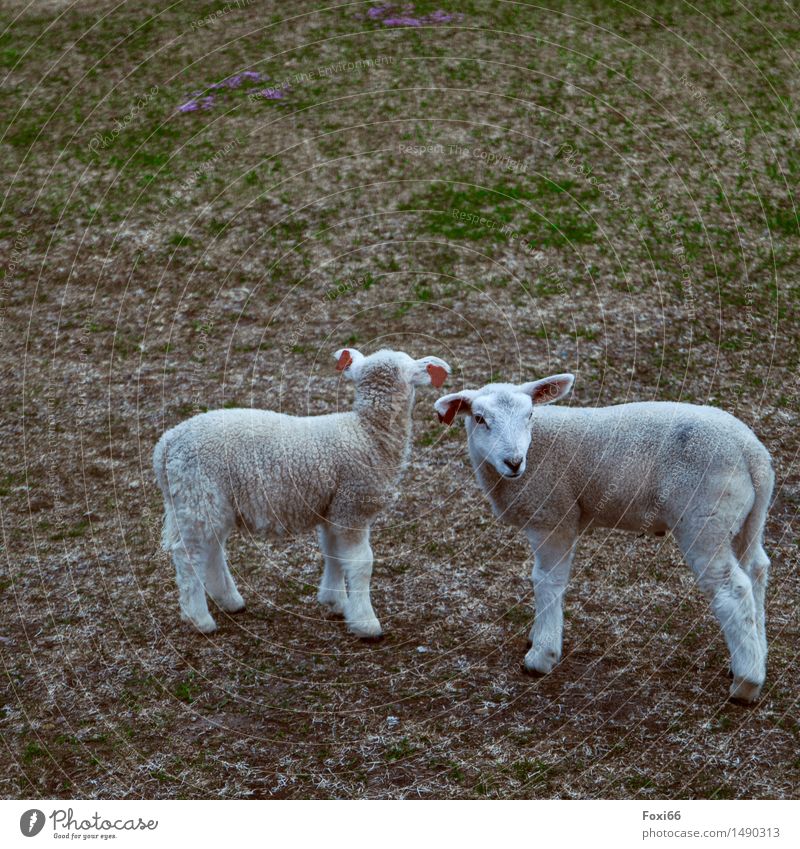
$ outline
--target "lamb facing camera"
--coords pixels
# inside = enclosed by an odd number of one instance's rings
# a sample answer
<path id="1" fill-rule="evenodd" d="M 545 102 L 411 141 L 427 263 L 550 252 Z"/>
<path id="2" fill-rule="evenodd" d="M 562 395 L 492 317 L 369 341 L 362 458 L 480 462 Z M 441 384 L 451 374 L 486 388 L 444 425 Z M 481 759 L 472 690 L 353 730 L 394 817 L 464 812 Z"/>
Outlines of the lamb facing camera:
<path id="1" fill-rule="evenodd" d="M 353 411 L 304 418 L 258 409 L 223 409 L 200 414 L 165 432 L 156 445 L 153 458 L 155 475 L 166 503 L 162 545 L 171 554 L 175 565 L 182 618 L 204 633 L 215 631 L 216 623 L 208 609 L 206 592 L 222 610 L 233 613 L 244 609 L 244 603 L 227 566 L 224 543 L 235 526 L 277 537 L 317 530 L 324 559 L 324 571 L 317 600 L 345 618 L 350 631 L 362 638 L 379 638 L 383 632 L 371 605 L 370 590 L 373 556 L 369 539 L 371 523 L 394 496 L 409 456 L 412 431 L 411 415 L 417 386 L 430 384 L 439 389 L 451 371 L 448 364 L 435 356 L 415 360 L 406 354 L 384 349 L 366 357 L 353 347 L 336 351 L 337 370 L 356 384 L 356 397 Z"/>
<path id="2" fill-rule="evenodd" d="M 569 374 L 560 374 L 521 385 L 493 384 L 444 396 L 434 404 L 441 421 L 450 424 L 457 416 L 465 418 L 470 458 L 479 482 L 499 520 L 525 531 L 534 553 L 533 582 L 536 612 L 524 665 L 530 673 L 548 674 L 562 657 L 563 599 L 579 534 L 593 526 L 673 535 L 721 625 L 730 652 L 732 673 L 731 698 L 749 704 L 759 697 L 766 673 L 765 595 L 770 561 L 761 543 L 774 480 L 769 453 L 747 426 L 729 414 L 712 407 L 663 402 L 632 403 L 602 408 L 565 408 L 545 406 L 568 395 L 575 378 Z"/>

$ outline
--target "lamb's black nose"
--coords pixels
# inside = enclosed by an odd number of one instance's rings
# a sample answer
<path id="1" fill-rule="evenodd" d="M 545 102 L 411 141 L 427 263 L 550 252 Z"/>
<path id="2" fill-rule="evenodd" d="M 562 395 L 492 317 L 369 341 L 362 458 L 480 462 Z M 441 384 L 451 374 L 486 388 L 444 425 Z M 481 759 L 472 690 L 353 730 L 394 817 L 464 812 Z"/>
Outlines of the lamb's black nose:
<path id="1" fill-rule="evenodd" d="M 517 460 L 513 460 L 505 459 L 504 461 L 505 465 L 509 468 L 512 473 L 516 474 L 519 470 L 522 463 L 522 459 Z"/>

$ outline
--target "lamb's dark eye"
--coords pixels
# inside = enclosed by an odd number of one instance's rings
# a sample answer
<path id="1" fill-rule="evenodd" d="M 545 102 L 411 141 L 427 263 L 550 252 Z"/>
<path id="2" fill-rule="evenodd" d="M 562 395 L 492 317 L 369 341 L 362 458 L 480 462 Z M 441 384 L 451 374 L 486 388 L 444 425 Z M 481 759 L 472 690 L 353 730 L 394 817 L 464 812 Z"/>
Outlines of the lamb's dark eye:
<path id="1" fill-rule="evenodd" d="M 485 425 L 488 427 L 486 424 L 485 418 L 481 415 L 477 414 L 474 415 L 474 420 L 476 424 L 481 425 Z"/>

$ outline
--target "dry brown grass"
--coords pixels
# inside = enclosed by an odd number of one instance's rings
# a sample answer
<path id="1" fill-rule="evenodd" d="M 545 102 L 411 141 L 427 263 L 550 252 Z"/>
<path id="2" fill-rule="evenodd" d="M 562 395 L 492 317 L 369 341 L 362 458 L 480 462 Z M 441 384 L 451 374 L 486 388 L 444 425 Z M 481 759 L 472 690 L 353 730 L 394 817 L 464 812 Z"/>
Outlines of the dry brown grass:
<path id="1" fill-rule="evenodd" d="M 785 4 L 728 4 L 709 19 L 684 4 L 557 3 L 553 11 L 508 4 L 464 3 L 458 26 L 393 31 L 362 20 L 366 5 L 319 11 L 305 2 L 287 20 L 281 4 L 233 10 L 212 27 L 191 24 L 222 5 L 136 3 L 120 9 L 97 3 L 7 4 L 2 40 L 5 188 L 0 246 L 3 272 L 2 568 L 1 796 L 8 797 L 797 797 L 800 778 L 798 750 L 797 318 L 799 236 L 791 198 L 800 165 L 796 144 L 798 18 Z M 471 477 L 461 431 L 435 425 L 431 391 L 418 396 L 413 459 L 394 507 L 375 527 L 374 601 L 388 637 L 375 646 L 353 640 L 313 602 L 321 565 L 313 540 L 232 539 L 229 557 L 249 609 L 206 639 L 180 624 L 171 567 L 158 549 L 159 499 L 149 464 L 159 432 L 200 408 L 236 404 L 317 413 L 350 403 L 331 368 L 330 352 L 344 344 L 387 345 L 449 359 L 458 385 L 576 370 L 576 404 L 674 398 L 720 405 L 752 425 L 774 455 L 778 486 L 767 532 L 774 574 L 767 604 L 771 650 L 765 697 L 751 710 L 726 703 L 726 647 L 672 542 L 599 532 L 582 542 L 567 603 L 564 661 L 547 679 L 533 680 L 520 672 L 532 605 L 525 540 L 494 522 Z M 210 112 L 175 114 L 186 92 L 246 68 L 295 82 L 285 102 L 252 102 L 232 91 Z M 108 147 L 91 150 L 154 84 L 159 90 Z M 383 56 L 373 67 L 318 74 L 317 67 Z M 333 284 L 365 278 L 333 301 L 323 297 Z M 458 225 L 453 208 L 494 222 Z M 405 146 L 438 144 L 443 149 L 417 154 Z M 485 161 L 482 152 L 525 165 Z M 692 282 L 681 286 L 683 256 Z"/>

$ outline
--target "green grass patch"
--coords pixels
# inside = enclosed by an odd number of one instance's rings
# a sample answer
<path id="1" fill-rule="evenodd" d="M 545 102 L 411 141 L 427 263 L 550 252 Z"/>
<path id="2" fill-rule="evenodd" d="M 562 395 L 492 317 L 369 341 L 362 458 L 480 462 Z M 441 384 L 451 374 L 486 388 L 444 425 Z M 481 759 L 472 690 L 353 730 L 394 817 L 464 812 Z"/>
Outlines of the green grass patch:
<path id="1" fill-rule="evenodd" d="M 504 243 L 519 241 L 539 247 L 560 246 L 570 243 L 589 243 L 596 237 L 597 225 L 582 205 L 597 196 L 597 191 L 589 187 L 581 187 L 569 180 L 557 182 L 546 177 L 526 175 L 517 184 L 501 183 L 491 188 L 460 183 L 437 183 L 400 207 L 406 210 L 424 210 L 417 225 L 423 233 L 452 240 L 483 241 Z"/>

